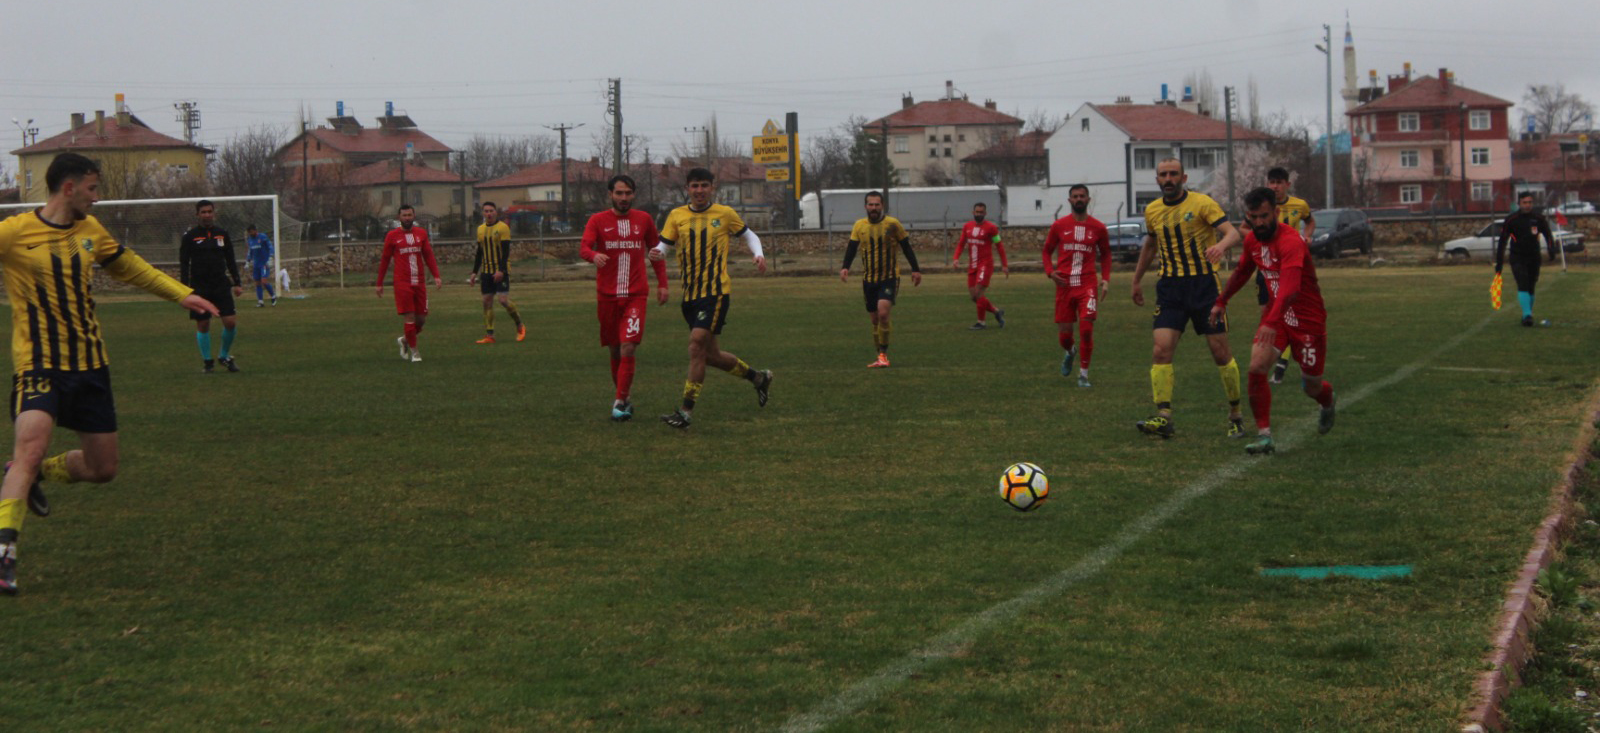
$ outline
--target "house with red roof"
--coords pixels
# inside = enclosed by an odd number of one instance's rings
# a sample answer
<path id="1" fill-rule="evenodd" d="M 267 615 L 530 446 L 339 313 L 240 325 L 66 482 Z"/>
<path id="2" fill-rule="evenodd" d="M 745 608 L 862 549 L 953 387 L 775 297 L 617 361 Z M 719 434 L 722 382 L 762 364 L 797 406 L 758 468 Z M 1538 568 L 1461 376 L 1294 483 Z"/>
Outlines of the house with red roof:
<path id="1" fill-rule="evenodd" d="M 1600 202 L 1600 141 L 1590 132 L 1570 132 L 1544 135 L 1511 143 L 1513 187 L 1515 196 L 1525 191 L 1532 192 L 1538 205 L 1553 208 L 1562 204 L 1581 202 Z"/>
<path id="2" fill-rule="evenodd" d="M 947 81 L 945 98 L 916 103 L 910 95 L 902 97 L 902 109 L 864 124 L 861 131 L 881 143 L 887 141 L 887 156 L 896 178 L 896 186 L 964 185 L 968 183 L 962 161 L 1003 141 L 1020 136 L 1025 123 L 1022 119 L 998 111 L 996 101 L 987 101 L 982 105 L 972 103 L 963 95 L 958 95 L 951 82 Z"/>
<path id="3" fill-rule="evenodd" d="M 558 213 L 562 212 L 562 160 L 555 159 L 517 170 L 506 176 L 478 183 L 474 186 L 477 202 L 493 202 L 502 210 L 531 211 Z M 609 169 L 598 164 L 597 160 L 578 160 L 569 158 L 565 162 L 567 190 L 567 197 L 572 203 L 570 213 L 575 216 L 599 198 L 605 183 L 612 174 Z"/>
<path id="4" fill-rule="evenodd" d="M 460 216 L 469 182 L 464 180 L 458 173 L 429 166 L 420 160 L 412 159 L 404 163 L 397 157 L 372 163 L 346 172 L 340 181 L 343 186 L 362 190 L 370 201 L 374 211 L 387 218 L 394 218 L 401 203 L 410 203 L 420 219 L 425 220 L 429 217 Z"/>
<path id="5" fill-rule="evenodd" d="M 122 95 L 118 93 L 114 115 L 108 117 L 103 110 L 96 111 L 94 119 L 87 120 L 84 113 L 72 113 L 68 130 L 12 151 L 18 158 L 18 184 L 20 201 L 24 203 L 43 203 L 48 197 L 45 174 L 50 162 L 61 152 L 75 152 L 95 160 L 101 166 L 102 198 L 109 199 L 160 196 L 192 191 L 198 193 L 204 184 L 207 158 L 215 150 L 153 130 L 129 110 Z"/>
<path id="6" fill-rule="evenodd" d="M 1066 123 L 1045 141 L 1048 177 L 1045 186 L 1008 187 L 1008 223 L 1048 223 L 1065 212 L 1067 193 L 1072 185 L 1081 183 L 1090 187 L 1091 214 L 1106 222 L 1140 217 L 1146 204 L 1162 196 L 1156 180 L 1156 166 L 1162 159 L 1177 158 L 1183 163 L 1191 191 L 1205 187 L 1213 175 L 1226 171 L 1228 123 L 1203 113 L 1190 101 L 1135 104 L 1125 96 L 1112 104 L 1084 103 L 1068 119 Z M 1242 146 L 1267 146 L 1272 136 L 1235 123 L 1231 131 L 1236 156 Z"/>
<path id="7" fill-rule="evenodd" d="M 1001 185 L 1041 183 L 1046 180 L 1048 173 L 1045 143 L 1051 135 L 1050 131 L 1034 130 L 1015 137 L 1010 137 L 961 160 L 962 178 L 971 185 L 992 184 Z"/>
<path id="8" fill-rule="evenodd" d="M 1457 84 L 1448 69 L 1440 68 L 1438 76 L 1389 76 L 1386 92 L 1347 112 L 1352 138 L 1353 179 L 1367 206 L 1402 206 L 1414 211 L 1498 212 L 1508 210 L 1512 203 L 1512 162 L 1507 114 L 1513 103 Z"/>
<path id="9" fill-rule="evenodd" d="M 307 190 L 315 197 L 318 192 L 332 188 L 345 189 L 351 185 L 346 179 L 355 171 L 382 162 L 406 159 L 412 163 L 405 168 L 409 173 L 416 165 L 448 172 L 451 148 L 419 129 L 409 115 L 388 113 L 377 118 L 378 127 L 366 128 L 353 116 L 328 117 L 328 124 L 303 131 L 277 150 L 273 157 L 284 175 L 286 200 L 304 212 L 306 205 L 298 199 L 302 190 Z M 418 214 L 447 215 L 450 209 L 435 201 L 426 205 L 411 201 Z M 371 177 L 378 168 L 362 175 Z M 375 191 L 377 199 L 381 200 L 381 191 Z"/>

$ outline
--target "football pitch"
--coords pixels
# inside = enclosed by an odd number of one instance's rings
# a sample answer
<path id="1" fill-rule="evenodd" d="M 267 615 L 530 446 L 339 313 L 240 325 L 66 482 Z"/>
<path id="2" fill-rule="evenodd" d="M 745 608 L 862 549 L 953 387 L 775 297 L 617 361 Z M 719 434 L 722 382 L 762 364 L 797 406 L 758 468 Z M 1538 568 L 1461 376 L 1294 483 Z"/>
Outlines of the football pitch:
<path id="1" fill-rule="evenodd" d="M 1600 340 L 1600 273 L 1546 269 L 1537 309 L 1549 328 L 1520 328 L 1515 303 L 1491 312 L 1486 267 L 1322 270 L 1330 333 L 1327 376 L 1341 396 L 1337 428 L 1315 435 L 1316 405 L 1291 380 L 1274 391 L 1278 455 L 1253 459 L 1227 437 L 1221 381 L 1201 340 L 1188 334 L 1176 353 L 1176 438 L 1140 436 L 1132 424 L 1151 413 L 1149 313 L 1128 302 L 1126 271 L 1116 273 L 1097 327 L 1091 390 L 1060 375 L 1049 281 L 1036 272 L 997 279 L 989 296 L 1007 311 L 1007 328 L 976 332 L 963 278 L 942 272 L 903 290 L 894 314 L 891 369 L 865 370 L 874 353 L 858 282 L 737 273 L 723 347 L 776 376 L 770 404 L 761 409 L 749 384 L 712 370 L 687 433 L 656 420 L 679 402 L 687 335 L 675 301 L 651 308 L 634 391 L 635 421 L 612 424 L 606 351 L 597 345 L 592 282 L 516 283 L 512 293 L 531 330 L 520 344 L 499 310 L 500 344 L 482 347 L 479 296 L 458 267 L 436 293 L 416 365 L 398 359 L 392 299 L 366 288 L 310 290 L 269 310 L 240 299 L 239 374 L 202 375 L 190 323 L 175 305 L 111 295 L 101 303 L 121 421 L 122 473 L 111 485 L 47 485 L 55 516 L 25 522 L 17 567 L 22 595 L 0 599 L 1 720 L 28 730 L 1045 731 L 1456 731 L 1503 599 L 1595 396 Z M 1013 461 L 1034 461 L 1051 476 L 1051 498 L 1038 512 L 1016 513 L 996 497 L 996 478 Z M 1264 575 L 1262 570 L 1327 566 L 1411 567 L 1401 578 L 1302 580 Z M 1235 301 L 1233 346 L 1243 368 L 1256 315 L 1252 287 Z M 59 430 L 53 450 L 76 446 Z"/>

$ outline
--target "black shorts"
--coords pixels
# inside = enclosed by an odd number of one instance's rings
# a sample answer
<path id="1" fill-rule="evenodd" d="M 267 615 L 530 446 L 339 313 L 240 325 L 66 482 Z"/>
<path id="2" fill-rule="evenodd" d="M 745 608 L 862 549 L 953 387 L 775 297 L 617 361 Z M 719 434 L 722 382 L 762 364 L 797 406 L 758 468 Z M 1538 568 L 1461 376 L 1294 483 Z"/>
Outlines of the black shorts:
<path id="1" fill-rule="evenodd" d="M 1264 275 L 1259 269 L 1256 274 L 1255 279 L 1258 291 L 1258 304 L 1264 307 L 1270 303 L 1271 299 L 1270 293 L 1265 281 Z"/>
<path id="2" fill-rule="evenodd" d="M 1215 327 L 1209 323 L 1210 312 L 1220 294 L 1216 275 L 1172 276 L 1159 278 L 1156 287 L 1156 302 L 1153 324 L 1154 329 L 1170 328 L 1178 330 L 1181 334 L 1191 322 L 1197 334 L 1206 335 L 1226 332 L 1226 319 L 1221 319 Z"/>
<path id="3" fill-rule="evenodd" d="M 51 415 L 60 427 L 86 433 L 113 433 L 117 431 L 117 421 L 108 367 L 85 371 L 30 370 L 14 375 L 11 405 L 11 414 L 13 421 L 23 412 L 33 410 L 43 411 Z"/>
<path id="4" fill-rule="evenodd" d="M 236 309 L 231 285 L 219 287 L 196 287 L 194 292 L 209 301 L 217 308 L 219 316 L 236 316 Z M 199 321 L 208 320 L 212 317 L 207 313 L 199 313 L 189 310 L 189 316 L 192 320 Z"/>
<path id="5" fill-rule="evenodd" d="M 873 282 L 863 282 L 863 290 L 866 309 L 869 312 L 876 312 L 878 301 L 886 300 L 893 304 L 895 303 L 899 282 L 899 277 L 885 280 Z"/>
<path id="6" fill-rule="evenodd" d="M 1517 291 L 1522 292 L 1534 293 L 1541 269 L 1541 259 L 1536 251 L 1532 257 L 1510 257 L 1510 265 Z"/>
<path id="7" fill-rule="evenodd" d="M 683 301 L 682 306 L 683 317 L 691 329 L 706 329 L 715 335 L 720 333 L 726 320 L 730 298 L 725 295 Z"/>
<path id="8" fill-rule="evenodd" d="M 479 283 L 481 295 L 490 295 L 509 292 L 509 273 L 499 282 L 494 282 L 493 273 L 479 276 Z"/>

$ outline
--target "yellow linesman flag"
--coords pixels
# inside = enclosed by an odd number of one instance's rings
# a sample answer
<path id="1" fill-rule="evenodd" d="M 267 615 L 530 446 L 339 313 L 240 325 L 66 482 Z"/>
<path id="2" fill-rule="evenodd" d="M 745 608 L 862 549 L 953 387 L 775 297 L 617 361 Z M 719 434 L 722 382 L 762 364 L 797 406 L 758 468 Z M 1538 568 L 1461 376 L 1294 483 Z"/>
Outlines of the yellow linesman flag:
<path id="1" fill-rule="evenodd" d="M 1501 274 L 1497 272 L 1494 277 L 1490 289 L 1491 303 L 1493 308 L 1498 311 L 1502 306 L 1502 293 L 1503 279 Z"/>

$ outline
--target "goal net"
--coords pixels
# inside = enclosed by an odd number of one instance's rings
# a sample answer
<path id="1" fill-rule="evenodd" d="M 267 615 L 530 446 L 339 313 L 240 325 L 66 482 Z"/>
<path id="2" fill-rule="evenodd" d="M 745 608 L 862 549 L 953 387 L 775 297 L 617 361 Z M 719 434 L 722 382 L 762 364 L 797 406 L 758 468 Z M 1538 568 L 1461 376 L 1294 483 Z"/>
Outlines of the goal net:
<path id="1" fill-rule="evenodd" d="M 250 285 L 247 257 L 247 228 L 253 226 L 271 238 L 274 245 L 274 259 L 271 269 L 275 281 L 287 262 L 306 256 L 305 235 L 306 227 L 282 214 L 277 195 L 255 195 L 100 201 L 90 211 L 119 243 L 129 247 L 154 265 L 175 273 L 179 262 L 178 248 L 181 235 L 196 224 L 195 208 L 198 201 L 207 200 L 213 202 L 216 214 L 215 225 L 231 235 L 240 264 L 241 279 Z M 42 204 L 0 204 L 0 218 L 31 211 Z"/>

